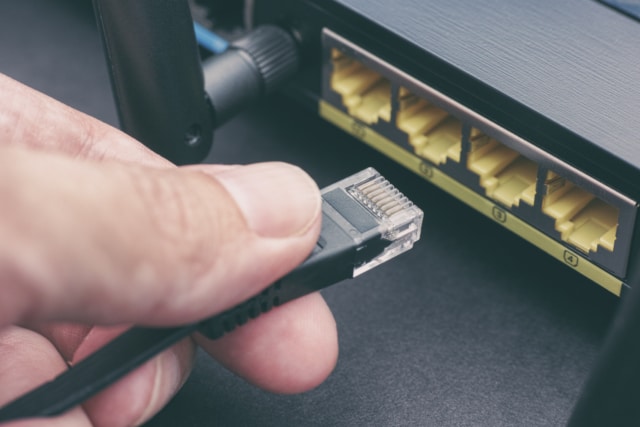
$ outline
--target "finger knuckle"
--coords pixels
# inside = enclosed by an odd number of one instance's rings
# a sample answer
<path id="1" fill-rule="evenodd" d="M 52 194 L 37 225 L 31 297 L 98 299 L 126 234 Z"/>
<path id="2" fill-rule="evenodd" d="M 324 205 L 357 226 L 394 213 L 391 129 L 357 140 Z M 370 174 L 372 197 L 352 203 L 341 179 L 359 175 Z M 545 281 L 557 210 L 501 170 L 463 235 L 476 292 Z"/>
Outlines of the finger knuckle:
<path id="1" fill-rule="evenodd" d="M 212 239 L 222 231 L 231 226 L 226 215 L 213 215 L 211 200 L 201 199 L 202 191 L 197 191 L 198 181 L 186 179 L 177 172 L 164 172 L 161 177 L 157 174 L 148 174 L 138 176 L 134 185 L 135 191 L 145 213 L 156 241 L 161 249 L 162 264 L 173 269 L 174 275 L 192 281 L 210 269 L 215 260 L 216 243 Z"/>

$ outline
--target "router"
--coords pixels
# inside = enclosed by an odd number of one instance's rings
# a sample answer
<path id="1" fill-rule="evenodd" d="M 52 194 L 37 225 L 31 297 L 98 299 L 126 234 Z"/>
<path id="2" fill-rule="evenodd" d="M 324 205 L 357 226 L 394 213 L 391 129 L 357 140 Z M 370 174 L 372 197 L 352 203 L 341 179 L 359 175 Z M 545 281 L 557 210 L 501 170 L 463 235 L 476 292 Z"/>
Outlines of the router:
<path id="1" fill-rule="evenodd" d="M 640 23 L 600 2 L 579 0 L 526 2 L 505 0 L 429 2 L 402 0 L 391 2 L 363 0 L 256 0 L 234 3 L 247 28 L 267 23 L 284 24 L 298 35 L 304 46 L 307 64 L 290 89 L 294 97 L 329 122 L 412 171 L 480 212 L 618 296 L 638 277 L 638 201 L 640 197 L 640 152 L 635 145 L 640 134 L 640 42 Z"/>

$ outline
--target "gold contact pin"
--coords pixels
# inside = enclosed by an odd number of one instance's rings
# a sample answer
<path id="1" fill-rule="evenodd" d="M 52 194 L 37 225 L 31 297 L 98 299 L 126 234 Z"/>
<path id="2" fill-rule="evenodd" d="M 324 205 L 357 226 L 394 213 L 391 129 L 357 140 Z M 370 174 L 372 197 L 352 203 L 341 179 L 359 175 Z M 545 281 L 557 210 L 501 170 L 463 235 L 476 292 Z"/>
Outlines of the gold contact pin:
<path id="1" fill-rule="evenodd" d="M 381 177 L 378 177 L 374 179 L 354 187 L 350 190 L 351 194 L 372 212 L 379 217 L 389 217 L 413 205 L 408 199 L 387 180 Z"/>

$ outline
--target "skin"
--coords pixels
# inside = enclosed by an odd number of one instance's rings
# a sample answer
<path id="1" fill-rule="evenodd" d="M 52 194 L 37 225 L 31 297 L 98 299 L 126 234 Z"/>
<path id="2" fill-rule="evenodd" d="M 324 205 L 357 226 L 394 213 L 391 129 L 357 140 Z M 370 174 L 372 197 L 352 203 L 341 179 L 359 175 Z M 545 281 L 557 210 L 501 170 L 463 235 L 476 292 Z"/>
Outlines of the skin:
<path id="1" fill-rule="evenodd" d="M 192 322 L 218 313 L 252 296 L 303 261 L 315 243 L 320 229 L 320 197 L 314 182 L 298 168 L 278 162 L 243 166 L 203 165 L 178 168 L 119 131 L 0 74 L 0 305 L 0 405 L 37 386 L 88 355 L 133 324 L 166 326 Z M 210 341 L 196 335 L 173 346 L 85 404 L 55 419 L 35 419 L 3 424 L 9 426 L 128 426 L 141 424 L 157 413 L 180 388 L 190 372 L 197 344 L 232 371 L 253 384 L 276 393 L 298 393 L 317 386 L 330 374 L 337 360 L 336 322 L 319 294 L 313 294 L 273 310 L 219 340 Z"/>

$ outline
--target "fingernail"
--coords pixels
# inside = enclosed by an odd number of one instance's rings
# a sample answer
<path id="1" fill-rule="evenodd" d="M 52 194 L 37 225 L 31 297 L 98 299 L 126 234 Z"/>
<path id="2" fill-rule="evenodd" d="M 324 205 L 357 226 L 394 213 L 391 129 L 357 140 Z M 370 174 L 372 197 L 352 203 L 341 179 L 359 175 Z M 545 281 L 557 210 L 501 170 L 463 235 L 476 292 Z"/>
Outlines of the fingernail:
<path id="1" fill-rule="evenodd" d="M 173 396 L 177 393 L 184 383 L 190 371 L 195 353 L 193 344 L 188 343 L 180 343 L 175 347 L 163 352 L 154 359 L 154 366 L 155 374 L 146 406 L 137 420 L 131 425 L 138 426 L 143 424 L 160 411 Z"/>
<path id="2" fill-rule="evenodd" d="M 321 207 L 321 200 L 317 185 L 306 173 L 299 168 L 285 163 L 272 162 L 254 164 L 230 169 L 217 174 L 216 177 L 234 199 L 252 230 L 264 237 L 286 237 L 303 234 L 316 220 L 320 213 Z"/>

